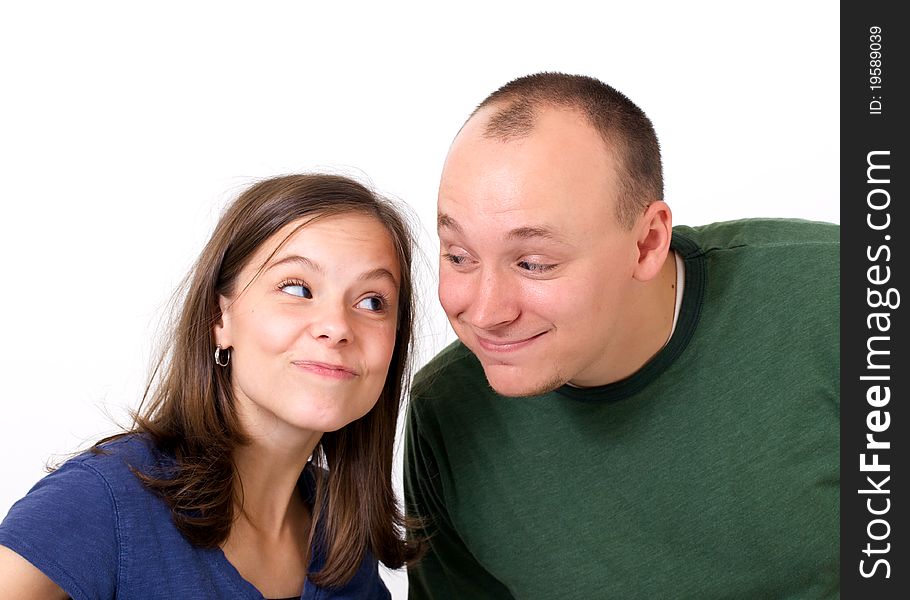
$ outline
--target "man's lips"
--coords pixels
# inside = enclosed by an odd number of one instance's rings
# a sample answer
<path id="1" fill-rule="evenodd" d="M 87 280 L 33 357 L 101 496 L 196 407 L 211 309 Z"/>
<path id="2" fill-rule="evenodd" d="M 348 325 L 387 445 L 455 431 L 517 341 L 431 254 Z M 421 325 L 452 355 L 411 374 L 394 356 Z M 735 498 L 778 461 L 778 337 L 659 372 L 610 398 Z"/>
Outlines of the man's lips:
<path id="1" fill-rule="evenodd" d="M 479 346 L 484 350 L 491 353 L 506 353 L 520 350 L 525 348 L 537 341 L 542 336 L 548 332 L 545 331 L 526 338 L 508 339 L 496 339 L 486 338 L 475 334 Z"/>
<path id="2" fill-rule="evenodd" d="M 294 365 L 308 372 L 325 377 L 335 379 L 352 379 L 359 374 L 353 369 L 342 365 L 313 361 L 304 360 L 306 361 L 292 361 Z"/>

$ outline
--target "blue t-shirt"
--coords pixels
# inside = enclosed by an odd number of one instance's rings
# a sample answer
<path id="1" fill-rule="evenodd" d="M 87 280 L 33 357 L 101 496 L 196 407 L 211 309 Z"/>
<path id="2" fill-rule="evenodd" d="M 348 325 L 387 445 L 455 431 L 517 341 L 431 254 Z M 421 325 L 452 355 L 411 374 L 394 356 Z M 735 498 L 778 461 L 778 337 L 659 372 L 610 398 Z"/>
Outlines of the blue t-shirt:
<path id="1" fill-rule="evenodd" d="M 28 494 L 13 506 L 0 526 L 0 544 L 15 551 L 37 567 L 75 600 L 117 599 L 221 599 L 228 598 L 263 600 L 262 594 L 239 574 L 220 549 L 199 548 L 188 542 L 173 524 L 168 506 L 162 499 L 147 489 L 130 470 L 130 466 L 144 472 L 164 464 L 166 460 L 145 438 L 128 436 L 104 445 L 105 454 L 86 453 L 72 459 L 37 483 Z M 301 596 L 302 600 L 355 599 L 389 599 L 390 595 L 378 573 L 378 563 L 367 550 L 364 560 L 352 579 L 342 588 L 321 588 L 307 581 Z M 320 568 L 325 559 L 316 548 L 310 571 Z M 313 481 L 308 476 L 300 481 Z"/>

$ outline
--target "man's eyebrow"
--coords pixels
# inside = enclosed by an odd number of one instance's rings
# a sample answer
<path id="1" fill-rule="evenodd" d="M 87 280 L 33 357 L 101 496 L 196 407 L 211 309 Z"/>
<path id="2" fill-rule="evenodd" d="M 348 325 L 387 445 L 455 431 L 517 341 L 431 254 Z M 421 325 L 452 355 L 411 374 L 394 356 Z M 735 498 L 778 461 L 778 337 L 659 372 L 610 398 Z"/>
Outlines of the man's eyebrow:
<path id="1" fill-rule="evenodd" d="M 507 238 L 513 240 L 523 240 L 535 238 L 543 238 L 556 241 L 562 241 L 561 237 L 551 229 L 544 227 L 530 227 L 520 227 L 512 230 L 507 234 Z"/>
<path id="2" fill-rule="evenodd" d="M 451 217 L 444 213 L 439 213 L 437 219 L 437 229 L 449 229 L 454 231 L 457 233 L 461 233 L 463 232 L 459 224 Z"/>
<path id="3" fill-rule="evenodd" d="M 537 238 L 541 238 L 561 243 L 565 243 L 565 239 L 553 229 L 543 226 L 526 226 L 513 229 L 507 233 L 506 238 L 510 240 L 525 240 Z M 444 213 L 439 213 L 437 219 L 438 229 L 448 229 L 460 234 L 464 232 L 461 227 L 452 217 Z"/>

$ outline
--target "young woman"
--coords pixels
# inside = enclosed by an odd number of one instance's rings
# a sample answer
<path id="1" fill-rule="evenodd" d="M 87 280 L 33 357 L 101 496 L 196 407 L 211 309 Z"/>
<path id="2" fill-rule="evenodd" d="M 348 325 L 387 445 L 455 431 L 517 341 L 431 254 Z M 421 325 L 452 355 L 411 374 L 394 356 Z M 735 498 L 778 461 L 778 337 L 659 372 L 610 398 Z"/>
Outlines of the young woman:
<path id="1" fill-rule="evenodd" d="M 391 485 L 393 441 L 406 370 L 412 323 L 411 235 L 396 210 L 358 183 L 335 175 L 295 175 L 266 180 L 251 187 L 227 209 L 187 280 L 185 298 L 162 361 L 131 432 L 104 440 L 44 478 L 11 510 L 0 526 L 0 598 L 219 598 L 389 598 L 389 594 L 378 575 L 377 560 L 394 569 L 414 559 L 418 549 L 404 542 L 403 521 Z"/>

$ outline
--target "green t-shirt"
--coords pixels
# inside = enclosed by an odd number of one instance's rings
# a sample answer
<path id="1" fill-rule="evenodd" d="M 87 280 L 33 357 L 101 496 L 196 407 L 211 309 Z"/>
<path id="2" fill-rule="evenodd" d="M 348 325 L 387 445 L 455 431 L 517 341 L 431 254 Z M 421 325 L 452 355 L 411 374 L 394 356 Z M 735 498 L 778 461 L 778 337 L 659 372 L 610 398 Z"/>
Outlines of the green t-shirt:
<path id="1" fill-rule="evenodd" d="M 430 545 L 426 558 L 410 574 L 410 598 L 662 599 L 667 598 L 826 598 L 839 596 L 839 228 L 833 225 L 789 220 L 750 220 L 674 229 L 672 245 L 685 262 L 684 294 L 676 329 L 670 341 L 652 360 L 628 379 L 598 388 L 563 388 L 537 397 L 509 398 L 493 393 L 475 356 L 457 341 L 442 352 L 415 377 L 407 424 L 405 486 L 409 514 L 425 519 Z"/>

